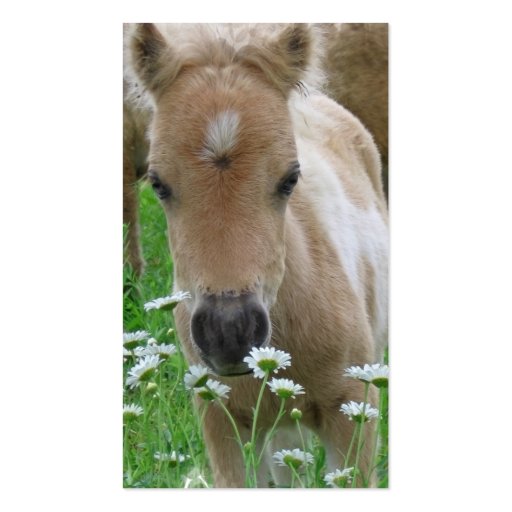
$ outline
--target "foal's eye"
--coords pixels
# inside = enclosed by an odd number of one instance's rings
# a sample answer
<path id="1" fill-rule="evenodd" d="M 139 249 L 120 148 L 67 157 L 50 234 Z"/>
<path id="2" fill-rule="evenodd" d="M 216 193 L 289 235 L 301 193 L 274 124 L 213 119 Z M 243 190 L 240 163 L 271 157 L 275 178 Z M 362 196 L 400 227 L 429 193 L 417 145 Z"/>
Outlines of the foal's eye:
<path id="1" fill-rule="evenodd" d="M 279 184 L 278 188 L 278 192 L 283 195 L 288 196 L 292 193 L 293 189 L 297 183 L 300 175 L 300 171 L 296 171 L 288 176 Z"/>
<path id="2" fill-rule="evenodd" d="M 155 173 L 150 171 L 148 174 L 148 178 L 155 193 L 160 199 L 165 199 L 171 195 L 171 189 L 161 181 L 159 177 Z"/>

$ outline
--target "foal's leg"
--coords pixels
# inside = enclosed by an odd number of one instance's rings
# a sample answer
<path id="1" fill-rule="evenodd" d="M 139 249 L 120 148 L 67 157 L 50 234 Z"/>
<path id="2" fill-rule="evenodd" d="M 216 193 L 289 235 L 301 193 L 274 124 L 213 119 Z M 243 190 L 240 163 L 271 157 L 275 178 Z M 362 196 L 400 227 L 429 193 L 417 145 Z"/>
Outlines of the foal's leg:
<path id="1" fill-rule="evenodd" d="M 326 450 L 328 472 L 349 467 L 355 467 L 357 448 L 359 423 L 349 420 L 345 414 L 339 411 L 341 405 L 322 411 L 322 425 L 317 432 Z M 362 487 L 367 478 L 370 471 L 372 449 L 374 438 L 376 420 L 372 419 L 363 426 L 362 433 L 362 445 L 357 466 L 362 474 L 363 478 L 359 477 L 356 480 L 356 487 Z M 378 405 L 377 394 L 374 387 L 370 387 L 367 401 L 374 407 Z M 365 399 L 362 391 L 349 399 L 360 402 Z M 367 485 L 371 487 L 375 486 L 374 470 Z M 354 438 L 349 456 L 348 452 L 354 434 Z"/>
<path id="2" fill-rule="evenodd" d="M 228 487 L 245 487 L 245 470 L 241 450 L 237 441 L 234 430 L 225 413 L 216 403 L 210 403 L 204 416 L 203 431 L 211 468 L 212 469 L 215 487 L 223 488 Z"/>
<path id="3" fill-rule="evenodd" d="M 140 228 L 138 208 L 138 199 L 137 180 L 135 164 L 125 150 L 123 157 L 123 223 L 127 225 L 126 258 L 138 277 L 143 273 L 144 263 L 140 242 Z"/>
<path id="4" fill-rule="evenodd" d="M 292 473 L 290 468 L 286 466 L 278 466 L 274 461 L 272 457 L 275 452 L 285 449 L 291 450 L 295 448 L 303 450 L 302 441 L 295 426 L 281 427 L 277 430 L 267 446 L 265 457 L 267 464 L 270 469 L 271 474 L 276 487 L 291 487 L 292 479 Z M 295 487 L 300 485 L 295 479 Z M 305 431 L 303 436 L 307 437 L 307 433 Z"/>
<path id="5" fill-rule="evenodd" d="M 203 428 L 205 441 L 214 478 L 215 486 L 221 488 L 230 487 L 241 488 L 245 487 L 245 467 L 241 449 L 237 440 L 233 427 L 226 414 L 217 404 L 213 403 L 208 406 L 204 419 Z M 257 472 L 257 487 L 268 487 L 268 466 L 264 459 Z M 250 431 L 234 419 L 243 445 L 250 440 Z M 260 454 L 263 447 L 263 436 L 259 436 L 256 442 L 256 456 Z"/>

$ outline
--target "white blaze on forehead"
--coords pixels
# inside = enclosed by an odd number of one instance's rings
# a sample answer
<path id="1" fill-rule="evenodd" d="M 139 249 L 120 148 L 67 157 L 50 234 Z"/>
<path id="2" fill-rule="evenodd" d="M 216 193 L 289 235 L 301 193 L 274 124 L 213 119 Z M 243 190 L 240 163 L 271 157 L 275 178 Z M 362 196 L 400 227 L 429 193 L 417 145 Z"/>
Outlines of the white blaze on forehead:
<path id="1" fill-rule="evenodd" d="M 203 154 L 206 158 L 213 160 L 224 157 L 233 149 L 236 143 L 237 139 L 239 123 L 240 118 L 237 112 L 229 110 L 218 113 L 215 118 L 208 123 L 206 130 L 204 143 Z"/>

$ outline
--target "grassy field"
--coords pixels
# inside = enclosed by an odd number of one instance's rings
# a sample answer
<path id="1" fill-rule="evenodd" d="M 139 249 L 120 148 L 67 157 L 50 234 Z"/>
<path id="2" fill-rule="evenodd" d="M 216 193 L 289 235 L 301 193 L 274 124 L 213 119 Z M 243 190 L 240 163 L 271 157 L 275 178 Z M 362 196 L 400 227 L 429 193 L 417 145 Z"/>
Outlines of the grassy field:
<path id="1" fill-rule="evenodd" d="M 125 332 L 145 331 L 160 344 L 174 344 L 177 351 L 158 365 L 158 370 L 151 379 L 132 389 L 125 384 L 128 373 L 138 361 L 137 355 L 125 353 L 123 357 L 124 379 L 124 404 L 142 408 L 124 414 L 123 427 L 124 444 L 123 457 L 123 483 L 124 487 L 157 488 L 212 487 L 213 485 L 200 428 L 200 420 L 192 407 L 191 392 L 186 389 L 183 381 L 187 366 L 174 331 L 172 313 L 158 310 L 144 312 L 144 304 L 153 299 L 169 295 L 172 287 L 172 274 L 173 266 L 167 245 L 165 217 L 150 187 L 143 184 L 140 191 L 140 210 L 142 229 L 142 244 L 147 267 L 141 280 L 135 279 L 129 267 L 124 267 L 124 296 L 123 319 Z M 313 455 L 314 461 L 309 465 L 307 479 L 309 487 L 325 487 L 325 452 L 316 439 L 312 438 L 304 448 Z M 387 393 L 381 397 L 384 401 L 379 426 L 381 440 L 376 460 L 379 487 L 387 487 L 387 420 Z"/>

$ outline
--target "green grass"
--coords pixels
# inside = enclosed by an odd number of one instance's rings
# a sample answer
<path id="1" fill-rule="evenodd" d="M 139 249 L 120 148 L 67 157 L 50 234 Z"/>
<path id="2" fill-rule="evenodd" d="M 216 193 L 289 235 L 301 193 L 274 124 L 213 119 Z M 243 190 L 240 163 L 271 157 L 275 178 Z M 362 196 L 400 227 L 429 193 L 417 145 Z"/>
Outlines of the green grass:
<path id="1" fill-rule="evenodd" d="M 140 387 L 130 391 L 125 385 L 124 404 L 136 403 L 144 408 L 144 414 L 130 421 L 124 428 L 124 472 L 123 483 L 125 487 L 183 487 L 189 472 L 195 469 L 207 475 L 204 445 L 190 399 L 183 386 L 183 376 L 187 366 L 179 350 L 179 341 L 174 333 L 168 334 L 169 329 L 173 328 L 172 315 L 159 311 L 144 312 L 143 304 L 155 298 L 169 295 L 172 285 L 172 273 L 173 269 L 166 238 L 166 219 L 149 186 L 142 185 L 140 192 L 140 210 L 142 230 L 142 241 L 146 270 L 141 279 L 137 280 L 129 267 L 124 268 L 124 283 L 123 319 L 125 333 L 144 329 L 160 343 L 174 343 L 178 348 L 178 354 L 170 358 L 161 365 L 156 378 L 157 392 L 144 392 Z M 183 464 L 174 464 L 169 461 L 157 461 L 154 456 L 155 452 L 168 453 L 173 451 L 191 456 Z M 135 362 L 134 357 L 127 357 L 123 363 L 124 377 Z"/>
<path id="2" fill-rule="evenodd" d="M 187 364 L 180 350 L 180 343 L 175 334 L 172 316 L 169 312 L 157 311 L 145 312 L 143 306 L 145 302 L 168 295 L 171 291 L 173 266 L 168 247 L 164 214 L 150 187 L 142 183 L 140 190 L 140 211 L 142 230 L 142 243 L 146 266 L 145 273 L 138 281 L 129 268 L 124 268 L 124 286 L 123 317 L 125 333 L 144 329 L 160 343 L 177 345 L 177 353 L 161 363 L 154 379 L 155 386 L 142 385 L 133 389 L 124 386 L 124 404 L 135 403 L 143 408 L 143 414 L 130 420 L 125 420 L 123 427 L 124 442 L 123 457 L 123 485 L 127 487 L 162 488 L 204 487 L 213 485 L 199 423 L 189 392 L 184 388 L 183 379 Z M 313 436 L 305 449 L 314 455 L 314 462 L 309 469 L 308 481 L 315 487 L 325 487 L 325 450 Z M 380 426 L 381 440 L 377 461 L 378 487 L 387 487 L 387 400 Z M 187 457 L 182 463 L 155 459 L 156 452 L 169 454 L 174 451 Z M 135 356 L 126 356 L 123 361 L 124 378 L 136 362 Z"/>

